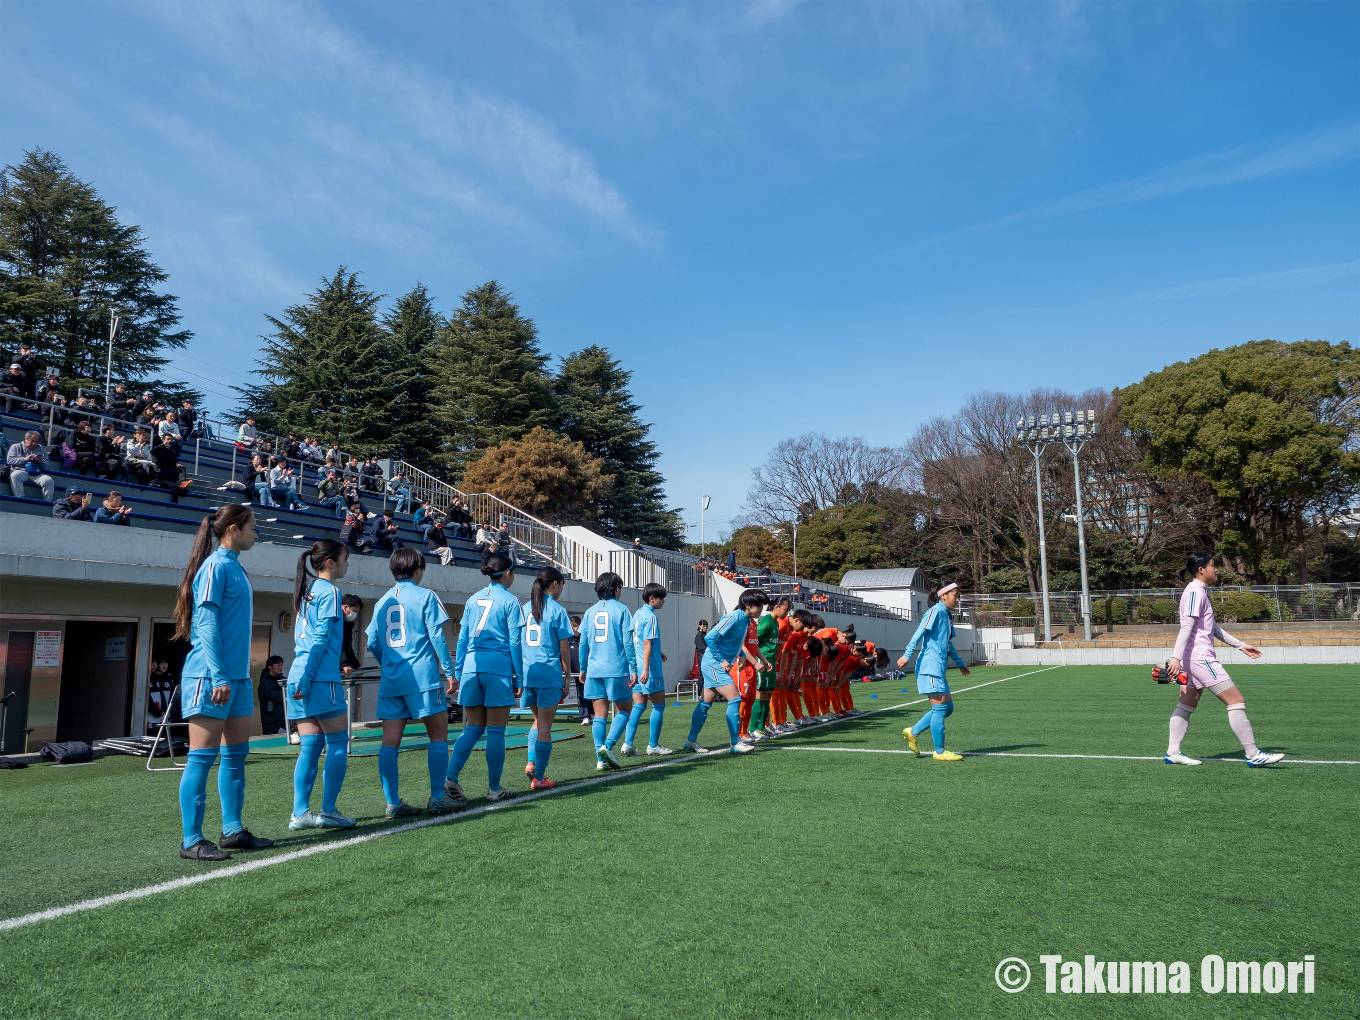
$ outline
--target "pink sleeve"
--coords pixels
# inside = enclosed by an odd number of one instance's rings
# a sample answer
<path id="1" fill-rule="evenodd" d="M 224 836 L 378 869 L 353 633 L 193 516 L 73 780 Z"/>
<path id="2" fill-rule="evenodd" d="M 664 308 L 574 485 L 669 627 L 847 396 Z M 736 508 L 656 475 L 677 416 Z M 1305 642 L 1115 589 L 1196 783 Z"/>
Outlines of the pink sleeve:
<path id="1" fill-rule="evenodd" d="M 1188 615 L 1183 614 L 1181 618 L 1180 627 L 1172 656 L 1179 661 L 1183 661 L 1184 655 L 1196 618 Z"/>

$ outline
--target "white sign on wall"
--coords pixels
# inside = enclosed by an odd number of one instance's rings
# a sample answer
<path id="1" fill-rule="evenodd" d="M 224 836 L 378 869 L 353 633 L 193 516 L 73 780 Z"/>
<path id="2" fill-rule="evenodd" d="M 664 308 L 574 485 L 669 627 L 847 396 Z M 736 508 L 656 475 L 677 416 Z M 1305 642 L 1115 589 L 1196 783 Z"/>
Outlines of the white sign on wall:
<path id="1" fill-rule="evenodd" d="M 105 661 L 126 661 L 127 641 L 125 636 L 105 638 Z"/>
<path id="2" fill-rule="evenodd" d="M 33 668 L 55 668 L 59 666 L 59 661 L 62 631 L 43 631 L 36 631 Z"/>

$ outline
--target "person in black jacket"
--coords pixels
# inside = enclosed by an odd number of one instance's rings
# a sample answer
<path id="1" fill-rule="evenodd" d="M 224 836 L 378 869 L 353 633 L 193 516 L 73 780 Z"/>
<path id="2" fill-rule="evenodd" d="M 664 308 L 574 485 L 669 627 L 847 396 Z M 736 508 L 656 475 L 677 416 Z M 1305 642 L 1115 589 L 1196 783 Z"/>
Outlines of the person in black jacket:
<path id="1" fill-rule="evenodd" d="M 38 357 L 32 353 L 29 343 L 19 343 L 19 353 L 14 360 L 21 368 L 23 378 L 22 389 L 22 395 L 30 399 L 35 399 L 38 370 Z"/>
<path id="2" fill-rule="evenodd" d="M 155 662 L 148 678 L 148 699 L 146 725 L 147 733 L 154 735 L 171 707 L 171 698 L 175 685 L 175 680 L 170 671 L 168 660 L 162 659 Z"/>
<path id="3" fill-rule="evenodd" d="M 372 549 L 373 541 L 368 535 L 367 514 L 362 503 L 357 497 L 353 497 L 347 505 L 345 518 L 340 529 L 339 540 L 363 553 L 367 553 Z"/>
<path id="4" fill-rule="evenodd" d="M 95 474 L 96 456 L 96 438 L 92 431 L 89 419 L 81 419 L 68 440 L 68 444 L 74 451 L 76 455 L 75 470 L 81 474 Z"/>
<path id="5" fill-rule="evenodd" d="M 285 728 L 284 686 L 283 660 L 280 656 L 274 655 L 268 658 L 259 678 L 258 687 L 262 733 L 267 735 L 276 733 Z"/>
<path id="6" fill-rule="evenodd" d="M 585 681 L 580 669 L 579 654 L 581 638 L 580 633 L 581 616 L 572 614 L 570 618 L 573 635 L 569 640 L 570 669 L 574 679 L 578 701 L 578 712 L 580 725 L 589 725 L 594 720 L 593 701 L 584 697 Z"/>
<path id="7" fill-rule="evenodd" d="M 375 548 L 395 551 L 402 548 L 402 543 L 398 535 L 399 529 L 390 510 L 385 510 L 375 523 L 373 530 L 373 544 Z"/>
<path id="8" fill-rule="evenodd" d="M 111 424 L 106 424 L 102 435 L 96 440 L 95 451 L 95 470 L 98 477 L 116 481 L 131 480 L 124 464 L 122 447 L 123 437 L 117 435 L 115 427 Z"/>
<path id="9" fill-rule="evenodd" d="M 363 601 L 358 595 L 344 594 L 341 600 L 343 619 L 343 630 L 340 662 L 342 675 L 347 676 L 355 669 L 359 668 L 362 664 L 354 649 L 353 634 L 363 607 Z"/>
<path id="10" fill-rule="evenodd" d="M 90 508 L 91 494 L 73 486 L 67 490 L 67 496 L 53 503 L 53 517 L 62 519 L 82 521 L 93 521 L 95 511 Z"/>
<path id="11" fill-rule="evenodd" d="M 172 494 L 172 502 L 177 503 L 181 494 L 187 487 L 187 472 L 179 461 L 174 448 L 174 438 L 167 435 L 151 452 L 157 466 L 157 479 L 155 484 L 169 489 Z"/>

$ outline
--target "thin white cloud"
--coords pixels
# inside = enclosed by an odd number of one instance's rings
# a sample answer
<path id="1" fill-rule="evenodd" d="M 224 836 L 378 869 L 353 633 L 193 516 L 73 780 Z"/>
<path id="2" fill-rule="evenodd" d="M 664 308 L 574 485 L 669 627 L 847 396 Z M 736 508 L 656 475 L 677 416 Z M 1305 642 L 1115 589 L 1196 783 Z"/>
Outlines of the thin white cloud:
<path id="1" fill-rule="evenodd" d="M 1150 300 L 1164 300 L 1225 295 L 1246 292 L 1272 290 L 1314 285 L 1360 276 L 1360 260 L 1286 270 L 1206 280 L 1163 289 L 1146 296 Z"/>
<path id="2" fill-rule="evenodd" d="M 805 0 L 754 0 L 737 21 L 742 27 L 755 28 L 780 20 L 797 7 Z"/>
<path id="3" fill-rule="evenodd" d="M 1254 143 L 1204 155 L 1174 164 L 1138 178 L 1092 188 L 959 231 L 947 236 L 993 230 L 1020 222 L 1145 201 L 1201 189 L 1273 178 L 1299 172 L 1332 162 L 1352 159 L 1360 154 L 1360 122 L 1351 122 L 1283 140 Z"/>

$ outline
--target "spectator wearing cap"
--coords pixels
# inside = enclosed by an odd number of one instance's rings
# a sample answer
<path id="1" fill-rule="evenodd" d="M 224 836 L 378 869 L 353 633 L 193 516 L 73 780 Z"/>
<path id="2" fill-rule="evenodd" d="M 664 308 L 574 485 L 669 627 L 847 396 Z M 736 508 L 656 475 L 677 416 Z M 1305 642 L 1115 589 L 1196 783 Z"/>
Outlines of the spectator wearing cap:
<path id="1" fill-rule="evenodd" d="M 38 359 L 31 349 L 30 343 L 21 342 L 19 346 L 19 352 L 14 361 L 21 366 L 23 381 L 23 388 L 22 395 L 29 399 L 35 399 L 38 371 Z"/>
<path id="2" fill-rule="evenodd" d="M 133 412 L 135 417 L 149 417 L 149 413 L 153 410 L 155 402 L 154 395 L 151 391 L 144 391 L 139 398 L 134 401 Z"/>
<path id="3" fill-rule="evenodd" d="M 125 473 L 130 472 L 139 484 L 148 485 L 156 476 L 156 464 L 149 441 L 148 434 L 144 428 L 136 428 L 132 438 L 123 447 L 123 462 Z"/>
<path id="4" fill-rule="evenodd" d="M 111 490 L 102 502 L 102 506 L 95 511 L 94 519 L 96 523 L 130 526 L 131 509 L 126 506 L 120 493 L 115 490 Z"/>
<path id="5" fill-rule="evenodd" d="M 69 487 L 66 496 L 54 502 L 52 511 L 54 518 L 82 521 L 93 521 L 95 512 L 90 508 L 91 494 L 77 487 Z"/>

